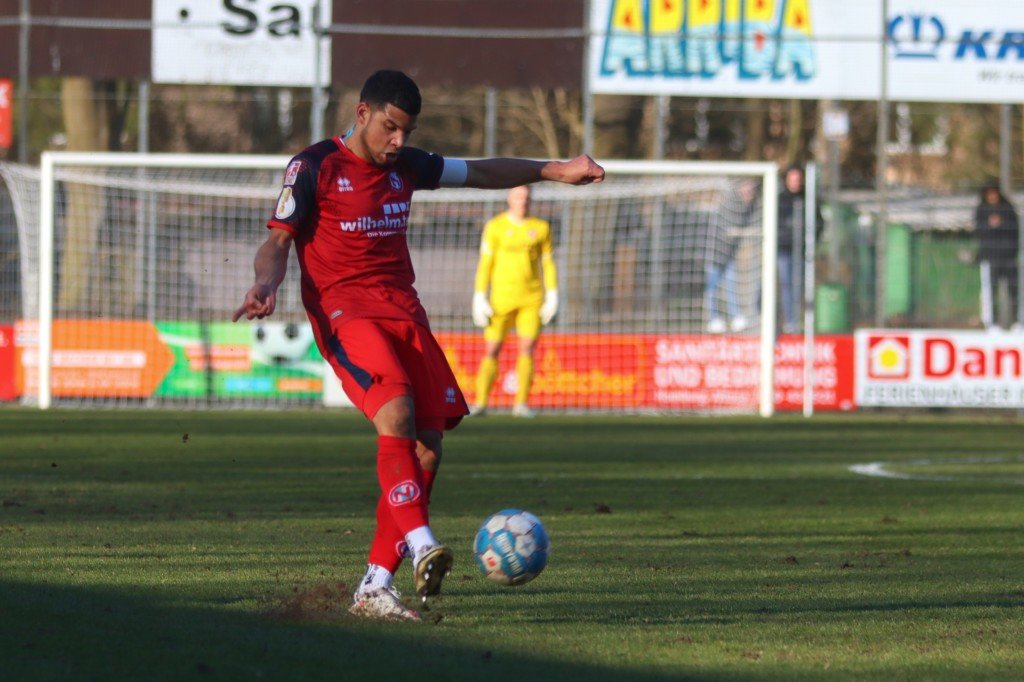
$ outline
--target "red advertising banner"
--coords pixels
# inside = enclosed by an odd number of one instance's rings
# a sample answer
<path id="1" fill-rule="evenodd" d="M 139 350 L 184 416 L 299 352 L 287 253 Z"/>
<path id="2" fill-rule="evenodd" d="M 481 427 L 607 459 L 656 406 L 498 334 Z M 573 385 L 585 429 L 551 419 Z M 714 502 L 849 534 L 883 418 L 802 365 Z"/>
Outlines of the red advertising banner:
<path id="1" fill-rule="evenodd" d="M 757 337 L 688 335 L 544 334 L 539 341 L 535 357 L 535 378 L 530 400 L 532 406 L 579 409 L 678 409 L 719 411 L 756 410 L 759 376 L 759 344 Z M 852 336 L 817 336 L 814 348 L 814 405 L 816 410 L 849 410 L 854 408 L 854 346 Z M 775 405 L 778 410 L 799 410 L 803 404 L 803 371 L 804 339 L 798 336 L 781 337 L 776 347 L 775 368 L 776 382 Z M 475 376 L 484 345 L 478 334 L 441 333 L 437 335 L 468 401 L 475 401 Z M 499 357 L 499 376 L 489 403 L 496 407 L 511 406 L 516 386 L 514 339 L 509 341 Z"/>
<path id="2" fill-rule="evenodd" d="M 13 139 L 13 81 L 9 79 L 0 79 L 0 148 L 7 148 L 11 147 Z"/>
<path id="3" fill-rule="evenodd" d="M 815 410 L 852 410 L 855 406 L 855 344 L 852 336 L 821 335 L 814 338 L 814 360 L 812 373 L 814 406 Z M 803 378 L 805 345 L 803 337 L 781 337 L 776 347 L 775 370 L 775 407 L 779 410 L 800 410 L 803 406 L 804 382 Z"/>
<path id="4" fill-rule="evenodd" d="M 13 326 L 6 326 L 0 325 L 0 401 L 9 401 L 18 398 L 16 374 L 16 366 L 15 332 Z"/>
<path id="5" fill-rule="evenodd" d="M 638 408 L 646 406 L 645 377 L 649 371 L 644 337 L 634 335 L 586 334 L 547 334 L 542 337 L 535 353 L 535 375 L 530 397 L 531 406 L 541 407 L 592 409 Z M 444 350 L 461 388 L 470 403 L 475 402 L 475 377 L 484 348 L 482 337 L 476 334 L 462 333 L 438 333 L 437 337 Z M 506 408 L 512 405 L 516 387 L 516 351 L 514 339 L 510 339 L 499 358 L 499 375 L 489 404 Z"/>

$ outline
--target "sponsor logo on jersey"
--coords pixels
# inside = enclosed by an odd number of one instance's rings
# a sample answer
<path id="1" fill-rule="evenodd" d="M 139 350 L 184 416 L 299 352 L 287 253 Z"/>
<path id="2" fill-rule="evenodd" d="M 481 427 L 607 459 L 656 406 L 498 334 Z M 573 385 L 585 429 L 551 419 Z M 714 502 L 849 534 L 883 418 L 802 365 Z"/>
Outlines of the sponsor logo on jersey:
<path id="1" fill-rule="evenodd" d="M 396 191 L 401 191 L 403 188 L 403 182 L 401 176 L 397 172 L 393 171 L 389 173 L 389 179 L 391 187 Z"/>
<path id="2" fill-rule="evenodd" d="M 407 480 L 395 485 L 390 491 L 388 495 L 389 503 L 393 506 L 401 506 L 414 502 L 419 498 L 420 492 L 419 486 L 413 480 Z"/>
<path id="3" fill-rule="evenodd" d="M 353 187 L 351 182 L 348 178 L 344 177 L 339 177 L 337 180 L 337 190 L 340 192 L 348 192 L 353 191 Z"/>
<path id="4" fill-rule="evenodd" d="M 376 218 L 372 216 L 361 216 L 353 220 L 343 220 L 339 222 L 340 229 L 344 232 L 363 232 L 369 237 L 385 237 L 407 230 L 410 206 L 410 202 L 393 202 L 382 205 L 383 218 Z"/>
<path id="5" fill-rule="evenodd" d="M 288 218 L 294 213 L 296 206 L 291 186 L 285 186 L 282 190 L 278 200 L 274 215 L 275 219 L 283 220 Z"/>
<path id="6" fill-rule="evenodd" d="M 302 167 L 302 160 L 294 160 L 288 166 L 285 174 L 284 185 L 287 186 L 293 186 L 297 179 L 299 173 Z"/>
<path id="7" fill-rule="evenodd" d="M 453 404 L 456 402 L 456 393 L 454 387 L 448 387 L 445 392 L 445 399 L 446 403 Z"/>

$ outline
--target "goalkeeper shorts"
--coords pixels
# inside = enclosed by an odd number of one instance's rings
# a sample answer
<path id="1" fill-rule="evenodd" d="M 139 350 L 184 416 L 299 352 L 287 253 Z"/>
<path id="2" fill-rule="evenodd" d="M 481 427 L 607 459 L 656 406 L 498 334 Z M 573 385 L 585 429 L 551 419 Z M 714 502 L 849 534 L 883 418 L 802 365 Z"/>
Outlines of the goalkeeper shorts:
<path id="1" fill-rule="evenodd" d="M 519 338 L 534 340 L 539 337 L 541 327 L 540 316 L 540 303 L 500 312 L 496 310 L 484 332 L 484 339 L 490 342 L 500 342 L 504 340 L 513 322 L 515 322 L 516 333 Z"/>

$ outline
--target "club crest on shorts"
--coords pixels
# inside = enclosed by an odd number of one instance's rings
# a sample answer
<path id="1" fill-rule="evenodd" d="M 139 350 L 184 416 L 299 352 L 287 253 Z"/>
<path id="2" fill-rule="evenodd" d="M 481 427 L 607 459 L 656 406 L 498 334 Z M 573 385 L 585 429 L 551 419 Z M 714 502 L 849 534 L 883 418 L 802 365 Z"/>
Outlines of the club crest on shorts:
<path id="1" fill-rule="evenodd" d="M 393 506 L 399 506 L 409 504 L 415 501 L 419 498 L 420 492 L 419 486 L 411 480 L 407 480 L 397 484 L 391 489 L 388 495 L 389 503 Z"/>
<path id="2" fill-rule="evenodd" d="M 389 173 L 389 179 L 391 187 L 396 191 L 401 191 L 403 187 L 403 181 L 400 175 L 397 172 L 393 171 Z"/>

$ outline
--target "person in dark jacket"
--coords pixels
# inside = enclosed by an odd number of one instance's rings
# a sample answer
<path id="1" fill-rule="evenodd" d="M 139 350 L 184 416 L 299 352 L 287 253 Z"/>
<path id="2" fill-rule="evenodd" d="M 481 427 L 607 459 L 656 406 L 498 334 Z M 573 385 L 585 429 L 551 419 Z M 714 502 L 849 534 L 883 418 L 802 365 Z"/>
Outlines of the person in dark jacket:
<path id="1" fill-rule="evenodd" d="M 1009 293 L 1009 314 L 999 316 L 1003 319 L 1009 318 L 1019 323 L 1017 312 L 1018 281 L 1017 268 L 1019 237 L 1019 223 L 1015 207 L 1003 194 L 996 183 L 989 183 L 982 189 L 980 201 L 975 211 L 975 229 L 978 236 L 979 246 L 977 258 L 982 275 L 982 322 L 989 329 L 997 326 L 994 311 L 998 309 L 994 304 L 1002 285 Z"/>
<path id="2" fill-rule="evenodd" d="M 794 252 L 794 231 L 803 229 L 805 198 L 805 182 L 804 169 L 798 165 L 790 165 L 784 172 L 782 186 L 778 199 L 777 258 L 779 302 L 782 312 L 783 333 L 792 333 L 798 331 L 797 316 L 797 294 L 800 284 L 794 276 L 797 271 L 794 260 L 803 256 Z"/>

